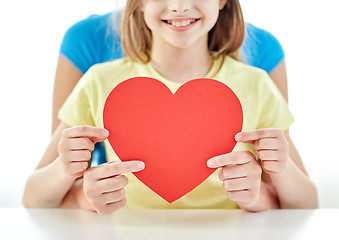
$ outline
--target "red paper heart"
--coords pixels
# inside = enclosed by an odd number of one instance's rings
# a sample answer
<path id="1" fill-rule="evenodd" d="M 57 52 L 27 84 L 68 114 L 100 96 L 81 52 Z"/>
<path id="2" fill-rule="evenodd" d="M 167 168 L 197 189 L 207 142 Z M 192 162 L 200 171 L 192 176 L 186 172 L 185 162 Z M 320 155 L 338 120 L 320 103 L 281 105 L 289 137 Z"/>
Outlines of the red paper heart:
<path id="1" fill-rule="evenodd" d="M 212 157 L 231 152 L 236 144 L 234 138 L 235 134 L 241 131 L 243 118 L 241 104 L 234 92 L 224 84 L 218 81 L 210 79 L 196 79 L 183 84 L 173 95 L 166 85 L 155 79 L 144 77 L 135 77 L 127 80 L 117 85 L 111 92 L 106 100 L 103 117 L 104 121 L 104 126 L 110 133 L 108 139 L 115 152 L 121 161 L 138 160 L 145 162 L 145 169 L 134 174 L 141 181 L 157 194 L 170 203 L 178 199 L 195 188 L 216 170 L 206 167 L 207 160 Z"/>

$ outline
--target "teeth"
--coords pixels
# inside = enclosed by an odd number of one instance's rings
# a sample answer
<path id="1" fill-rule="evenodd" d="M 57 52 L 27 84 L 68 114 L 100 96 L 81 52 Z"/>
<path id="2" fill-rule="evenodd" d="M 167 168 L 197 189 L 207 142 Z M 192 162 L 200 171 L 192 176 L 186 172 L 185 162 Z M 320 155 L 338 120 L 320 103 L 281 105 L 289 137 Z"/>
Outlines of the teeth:
<path id="1" fill-rule="evenodd" d="M 182 27 L 187 26 L 192 23 L 196 21 L 195 20 L 191 20 L 179 21 L 168 21 L 170 20 L 166 21 L 173 26 L 178 27 Z"/>

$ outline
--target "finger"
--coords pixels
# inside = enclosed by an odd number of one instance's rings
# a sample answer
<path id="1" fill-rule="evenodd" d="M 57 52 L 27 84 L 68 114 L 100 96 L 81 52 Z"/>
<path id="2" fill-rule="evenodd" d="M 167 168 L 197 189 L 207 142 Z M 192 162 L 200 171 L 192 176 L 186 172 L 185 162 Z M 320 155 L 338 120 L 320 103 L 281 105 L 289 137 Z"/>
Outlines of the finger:
<path id="1" fill-rule="evenodd" d="M 88 150 L 92 152 L 94 149 L 94 144 L 89 138 L 85 137 L 81 137 L 77 138 L 70 138 L 68 141 L 68 143 L 69 149 L 74 150 Z"/>
<path id="2" fill-rule="evenodd" d="M 103 179 L 108 179 L 123 173 L 132 172 L 136 172 L 141 170 L 144 169 L 145 165 L 144 163 L 140 161 L 136 161 L 122 162 L 117 161 L 115 162 L 111 162 L 97 166 L 89 168 L 85 173 L 85 178 L 89 181 L 91 182 L 105 180 Z M 125 171 L 117 171 L 119 170 L 127 170 Z M 111 190 L 105 190 L 108 191 L 113 191 Z"/>
<path id="3" fill-rule="evenodd" d="M 238 203 L 249 204 L 247 203 L 252 203 L 258 200 L 259 195 L 255 192 L 257 191 L 246 190 L 242 190 L 240 191 L 232 191 L 227 193 L 229 199 Z"/>
<path id="4" fill-rule="evenodd" d="M 101 201 L 106 204 L 108 204 L 120 201 L 125 198 L 125 191 L 124 189 L 120 189 L 120 190 L 109 192 L 104 193 L 103 192 Z"/>
<path id="5" fill-rule="evenodd" d="M 256 151 L 265 150 L 273 150 L 278 149 L 279 143 L 278 139 L 274 138 L 263 138 L 258 140 L 253 143 L 253 147 Z"/>
<path id="6" fill-rule="evenodd" d="M 88 150 L 75 150 L 73 151 L 67 151 L 66 153 L 60 154 L 60 158 L 61 157 L 65 159 L 66 159 L 71 162 L 76 162 L 89 161 L 91 158 L 91 152 Z"/>
<path id="7" fill-rule="evenodd" d="M 211 168 L 217 168 L 229 165 L 240 164 L 244 164 L 249 162 L 255 158 L 252 153 L 251 153 L 248 151 L 236 151 L 238 152 L 233 152 L 226 154 L 217 156 L 212 158 L 207 161 L 207 166 Z"/>
<path id="8" fill-rule="evenodd" d="M 230 179 L 223 181 L 223 185 L 226 191 L 235 191 L 246 190 L 250 189 L 250 185 L 248 179 L 245 177 L 241 178 Z"/>
<path id="9" fill-rule="evenodd" d="M 222 168 L 219 174 L 219 179 L 222 181 L 227 180 L 225 179 L 239 178 L 247 176 L 249 171 L 251 168 L 252 167 L 248 164 L 243 164 L 245 165 L 230 165 L 222 167 Z"/>
<path id="10" fill-rule="evenodd" d="M 91 139 L 91 140 L 95 139 L 96 140 L 100 140 L 102 141 L 106 139 L 107 138 L 109 134 L 108 130 L 101 128 L 89 126 L 77 126 L 75 127 L 69 128 L 64 130 L 62 135 L 65 137 L 70 138 L 87 137 Z"/>
<path id="11" fill-rule="evenodd" d="M 120 175 L 115 177 L 109 178 L 104 179 L 99 181 L 93 181 L 89 179 L 88 180 L 87 174 L 87 170 L 84 175 L 84 192 L 87 197 L 93 202 L 95 203 L 97 202 L 100 206 L 100 201 L 95 201 L 100 198 L 103 193 L 118 191 L 122 189 L 127 186 L 128 182 L 128 180 L 126 176 Z"/>
<path id="12" fill-rule="evenodd" d="M 128 179 L 127 177 L 123 175 L 118 175 L 120 176 L 116 176 L 108 178 L 103 179 L 98 181 L 96 185 L 97 189 L 100 193 L 104 193 L 121 190 L 122 189 L 126 187 L 128 183 Z"/>
<path id="13" fill-rule="evenodd" d="M 267 172 L 279 172 L 281 168 L 280 164 L 276 161 L 269 161 L 265 160 L 267 161 L 262 161 L 262 168 Z"/>
<path id="14" fill-rule="evenodd" d="M 262 161 L 268 160 L 272 160 L 276 161 L 280 159 L 279 152 L 280 151 L 274 150 L 260 150 L 262 151 L 258 151 L 258 159 L 260 159 Z"/>
<path id="15" fill-rule="evenodd" d="M 278 137 L 282 132 L 283 134 L 282 130 L 273 128 L 269 128 L 265 129 L 261 129 L 245 132 L 241 132 L 235 135 L 235 140 L 238 142 L 249 143 L 253 143 L 251 142 L 256 141 L 262 138 L 274 138 Z"/>
<path id="16" fill-rule="evenodd" d="M 83 173 L 88 167 L 88 162 L 86 161 L 82 162 L 79 162 L 73 163 L 69 165 L 69 171 L 75 174 Z"/>
<path id="17" fill-rule="evenodd" d="M 118 161 L 111 162 L 104 164 L 100 165 L 100 166 L 96 175 L 98 180 L 126 173 L 142 171 L 145 167 L 145 164 L 141 161 L 134 160 L 132 161 L 128 161 L 124 162 Z"/>
<path id="18" fill-rule="evenodd" d="M 105 215 L 110 214 L 125 206 L 126 204 L 126 198 L 125 198 L 120 201 L 108 204 L 104 204 L 102 205 L 97 209 L 96 210 L 99 215 Z"/>

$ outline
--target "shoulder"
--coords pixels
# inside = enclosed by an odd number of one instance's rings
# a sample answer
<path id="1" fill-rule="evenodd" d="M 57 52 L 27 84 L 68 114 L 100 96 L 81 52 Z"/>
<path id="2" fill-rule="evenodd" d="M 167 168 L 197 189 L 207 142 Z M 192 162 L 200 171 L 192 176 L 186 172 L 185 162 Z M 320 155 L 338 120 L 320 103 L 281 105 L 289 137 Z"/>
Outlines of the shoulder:
<path id="1" fill-rule="evenodd" d="M 133 71 L 134 68 L 140 64 L 134 61 L 132 61 L 126 58 L 120 58 L 122 59 L 118 59 L 102 63 L 99 63 L 92 66 L 89 70 L 89 72 L 95 73 L 95 74 L 104 76 L 105 75 L 112 75 L 116 76 L 120 74 L 120 73 L 124 73 L 128 71 Z"/>
<path id="2" fill-rule="evenodd" d="M 274 84 L 270 78 L 267 72 L 262 69 L 255 67 L 249 65 L 242 62 L 236 60 L 230 57 L 226 57 L 223 64 L 218 73 L 217 78 L 223 82 L 231 88 L 234 92 L 240 93 L 244 96 L 253 96 L 258 94 L 262 94 L 262 91 L 270 91 Z"/>
<path id="3" fill-rule="evenodd" d="M 267 72 L 259 68 L 253 67 L 228 57 L 225 59 L 225 63 L 220 70 L 224 76 L 224 83 L 232 89 L 243 103 L 247 106 L 251 106 L 255 108 L 259 109 L 259 106 L 273 105 L 273 102 L 286 102 L 280 91 L 274 83 L 269 76 Z"/>
<path id="4" fill-rule="evenodd" d="M 76 87 L 83 89 L 87 96 L 89 101 L 93 102 L 97 101 L 102 102 L 115 87 L 122 82 L 130 78 L 138 76 L 144 76 L 143 72 L 145 72 L 145 64 L 141 64 L 130 60 L 124 59 L 117 59 L 117 60 L 96 64 L 91 67 L 83 76 L 78 83 Z"/>
<path id="5" fill-rule="evenodd" d="M 286 101 L 277 87 L 271 79 L 267 73 L 267 72 L 261 69 L 254 67 L 248 65 L 233 59 L 229 57 L 227 57 L 224 62 L 224 64 L 220 70 L 220 74 L 218 79 L 223 79 L 223 82 L 234 91 L 240 100 L 244 105 L 246 107 L 250 106 L 250 108 L 257 109 L 267 106 L 282 105 L 286 105 Z"/>
<path id="6" fill-rule="evenodd" d="M 271 33 L 268 31 L 258 27 L 250 23 L 246 23 L 246 33 L 247 33 L 249 38 L 256 41 L 260 41 L 261 40 L 269 42 L 278 42 L 277 38 Z"/>
<path id="7" fill-rule="evenodd" d="M 60 53 L 67 57 L 83 74 L 94 64 L 107 61 L 113 59 L 122 57 L 122 54 L 120 46 L 120 40 L 118 35 L 118 31 L 114 30 L 113 25 L 118 19 L 120 12 L 112 12 L 102 15 L 92 15 L 76 23 L 69 28 L 65 34 L 60 47 Z"/>
<path id="8" fill-rule="evenodd" d="M 91 79 L 96 79 L 91 81 L 96 85 L 104 84 L 109 83 L 117 84 L 122 81 L 126 79 L 140 75 L 144 75 L 146 70 L 146 65 L 144 64 L 133 61 L 126 58 L 121 58 L 123 59 L 118 59 L 111 61 L 106 62 L 93 65 L 88 71 L 85 75 L 89 75 Z"/>
<path id="9" fill-rule="evenodd" d="M 246 44 L 255 45 L 262 48 L 268 48 L 269 46 L 273 46 L 276 48 L 282 48 L 280 43 L 278 39 L 271 33 L 268 31 L 253 25 L 254 24 L 246 23 L 246 35 L 244 44 Z"/>
<path id="10" fill-rule="evenodd" d="M 84 42 L 90 42 L 94 44 L 98 44 L 103 41 L 108 37 L 111 37 L 111 35 L 117 35 L 117 31 L 114 31 L 113 24 L 114 23 L 113 19 L 118 20 L 119 13 L 111 12 L 103 15 L 92 15 L 72 25 L 66 32 L 64 36 L 63 43 L 61 44 L 76 44 L 78 45 Z"/>
<path id="11" fill-rule="evenodd" d="M 226 57 L 224 61 L 222 68 L 221 66 L 221 71 L 227 72 L 227 75 L 235 77 L 236 76 L 246 76 L 246 79 L 256 79 L 265 78 L 268 76 L 267 72 L 260 68 L 246 64 L 246 63 L 236 60 L 231 57 Z"/>
<path id="12" fill-rule="evenodd" d="M 257 27 L 250 23 L 246 23 L 246 34 L 244 42 L 242 48 L 244 61 L 249 64 L 253 66 L 258 67 L 264 70 L 269 73 L 275 68 L 284 57 L 284 52 L 282 47 L 279 41 L 273 34 L 268 31 L 261 28 Z"/>
<path id="13" fill-rule="evenodd" d="M 69 37 L 75 36 L 79 36 L 84 37 L 82 36 L 90 34 L 94 32 L 99 32 L 106 31 L 107 28 L 112 18 L 112 13 L 106 13 L 108 14 L 100 15 L 91 15 L 88 17 L 77 22 L 70 27 L 67 31 L 65 35 L 66 36 L 71 36 Z"/>

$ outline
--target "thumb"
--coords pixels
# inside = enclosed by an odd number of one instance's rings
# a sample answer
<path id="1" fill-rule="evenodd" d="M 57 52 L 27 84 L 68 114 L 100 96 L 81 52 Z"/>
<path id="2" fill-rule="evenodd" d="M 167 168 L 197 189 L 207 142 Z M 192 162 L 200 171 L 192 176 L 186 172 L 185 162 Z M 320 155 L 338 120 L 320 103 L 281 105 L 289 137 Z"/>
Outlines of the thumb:
<path id="1" fill-rule="evenodd" d="M 88 136 L 88 137 L 94 144 L 98 142 L 101 142 L 108 138 L 109 134 L 109 131 L 107 129 L 101 128 L 96 128 L 96 132 L 95 136 Z"/>
<path id="2" fill-rule="evenodd" d="M 258 141 L 257 137 L 253 136 L 254 135 L 250 132 L 240 132 L 235 135 L 235 139 L 237 142 L 248 143 L 253 144 L 257 139 Z"/>

